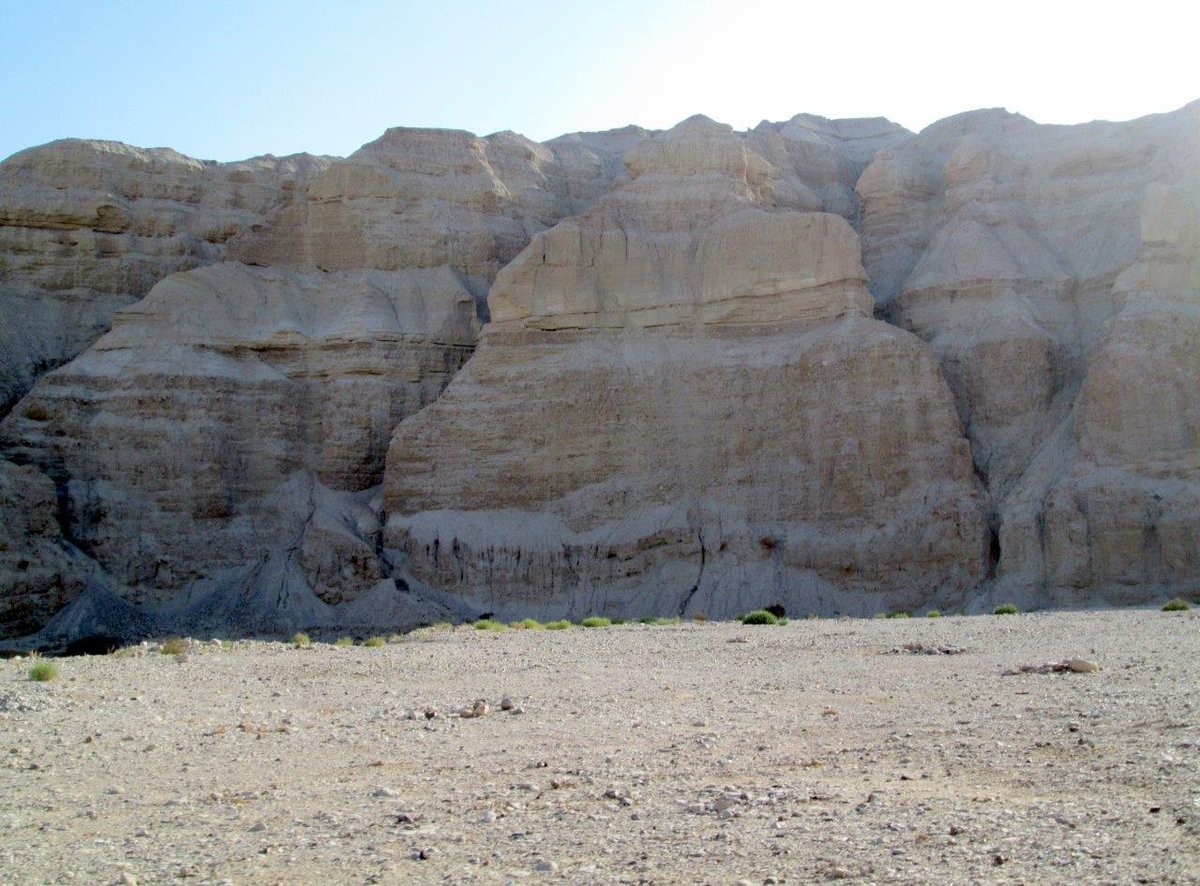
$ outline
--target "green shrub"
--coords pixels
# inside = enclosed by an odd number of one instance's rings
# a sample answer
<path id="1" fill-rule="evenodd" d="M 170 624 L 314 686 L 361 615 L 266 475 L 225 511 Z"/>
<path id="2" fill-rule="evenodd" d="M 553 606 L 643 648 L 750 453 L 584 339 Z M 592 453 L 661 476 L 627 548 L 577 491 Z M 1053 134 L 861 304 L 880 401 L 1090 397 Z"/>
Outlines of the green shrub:
<path id="1" fill-rule="evenodd" d="M 1181 611 L 1186 611 L 1190 609 L 1190 605 L 1180 597 L 1176 597 L 1162 605 L 1162 611 L 1168 612 Z"/>
<path id="2" fill-rule="evenodd" d="M 188 651 L 189 645 L 186 640 L 177 636 L 166 639 L 162 642 L 160 650 L 162 654 L 173 655 L 177 655 L 184 654 Z"/>
<path id="3" fill-rule="evenodd" d="M 624 618 L 616 617 L 611 619 L 611 625 L 616 626 L 623 625 L 628 623 L 628 619 Z"/>
<path id="4" fill-rule="evenodd" d="M 1020 612 L 1019 608 L 1014 604 L 1010 603 L 1006 603 L 998 606 L 994 609 L 994 615 L 1008 615 L 1019 614 Z"/>
<path id="5" fill-rule="evenodd" d="M 353 646 L 353 642 L 352 638 L 345 636 L 336 639 L 333 646 L 340 648 L 344 648 Z"/>
<path id="6" fill-rule="evenodd" d="M 783 617 L 777 617 L 777 626 L 783 626 L 789 624 L 789 619 L 785 616 Z"/>
<path id="7" fill-rule="evenodd" d="M 60 671 L 58 665 L 54 662 L 43 659 L 39 657 L 35 657 L 32 665 L 28 673 L 29 680 L 39 682 L 45 682 L 52 681 L 58 678 Z"/>
<path id="8" fill-rule="evenodd" d="M 542 630 L 546 627 L 539 621 L 532 618 L 528 618 L 511 623 L 511 627 L 518 630 Z"/>
<path id="9" fill-rule="evenodd" d="M 491 618 L 483 618 L 473 623 L 476 630 L 497 632 L 505 630 L 507 628 L 503 623 Z"/>
<path id="10" fill-rule="evenodd" d="M 911 617 L 910 613 L 902 611 L 895 611 L 888 613 L 886 617 L 890 619 L 907 619 Z"/>
<path id="11" fill-rule="evenodd" d="M 926 618 L 940 618 L 941 616 L 940 610 L 934 609 L 930 609 L 926 614 Z"/>
<path id="12" fill-rule="evenodd" d="M 363 641 L 362 645 L 367 648 L 379 648 L 387 645 L 387 641 L 385 637 L 381 636 L 373 636 Z"/>
<path id="13" fill-rule="evenodd" d="M 740 618 L 740 622 L 745 625 L 777 625 L 779 618 L 769 611 L 760 609 L 747 613 Z"/>
<path id="14" fill-rule="evenodd" d="M 548 630 L 564 630 L 572 627 L 572 622 L 565 619 L 548 622 L 544 626 Z"/>
<path id="15" fill-rule="evenodd" d="M 290 641 L 294 648 L 308 648 L 311 644 L 311 639 L 307 633 L 302 632 L 298 632 L 293 635 Z"/>
<path id="16" fill-rule="evenodd" d="M 586 628 L 595 628 L 608 627 L 613 624 L 612 620 L 606 617 L 600 616 L 588 616 L 579 623 Z"/>

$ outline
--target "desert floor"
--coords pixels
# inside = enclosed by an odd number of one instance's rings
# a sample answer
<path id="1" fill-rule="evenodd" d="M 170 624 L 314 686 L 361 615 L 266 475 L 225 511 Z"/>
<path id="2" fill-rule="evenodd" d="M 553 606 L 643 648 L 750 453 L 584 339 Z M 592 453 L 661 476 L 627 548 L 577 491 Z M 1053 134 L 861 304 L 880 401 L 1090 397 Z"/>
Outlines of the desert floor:
<path id="1" fill-rule="evenodd" d="M 389 883 L 393 882 L 804 883 L 829 879 L 885 883 L 1200 882 L 1200 612 L 1117 611 L 881 620 L 816 620 L 757 627 L 715 623 L 491 633 L 469 628 L 425 629 L 376 648 L 240 641 L 225 649 L 208 641 L 181 657 L 152 651 L 60 659 L 58 680 L 32 683 L 27 660 L 0 661 L 0 881 L 7 883 Z M 1100 671 L 1004 674 L 1012 668 L 1074 658 L 1096 662 Z M 457 710 L 487 698 L 491 712 L 466 719 Z M 945 649 L 935 655 L 905 650 L 905 643 Z M 499 710 L 506 696 L 519 710 Z"/>

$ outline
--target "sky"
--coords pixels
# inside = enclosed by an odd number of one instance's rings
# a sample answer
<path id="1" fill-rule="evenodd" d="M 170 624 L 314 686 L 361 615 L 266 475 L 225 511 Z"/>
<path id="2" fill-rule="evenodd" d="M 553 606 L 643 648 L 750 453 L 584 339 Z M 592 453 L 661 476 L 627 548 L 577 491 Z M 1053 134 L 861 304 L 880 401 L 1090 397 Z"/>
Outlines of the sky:
<path id="1" fill-rule="evenodd" d="M 200 3 L 122 0 L 0 0 L 0 157 L 61 137 L 104 138 L 147 147 L 168 146 L 201 159 L 233 160 L 266 153 L 281 155 L 302 151 L 345 156 L 392 125 L 450 127 L 485 134 L 509 128 L 540 141 L 566 132 L 636 125 L 664 129 L 698 112 L 740 129 L 803 112 L 832 117 L 885 116 L 915 131 L 945 116 L 982 107 L 1004 107 L 1046 124 L 1123 119 L 1172 110 L 1200 98 L 1200 70 L 1193 28 L 1182 20 L 1179 0 L 1113 4 L 1053 0 L 976 3 L 768 0 L 530 0 L 426 2 L 371 0 L 206 0 Z"/>

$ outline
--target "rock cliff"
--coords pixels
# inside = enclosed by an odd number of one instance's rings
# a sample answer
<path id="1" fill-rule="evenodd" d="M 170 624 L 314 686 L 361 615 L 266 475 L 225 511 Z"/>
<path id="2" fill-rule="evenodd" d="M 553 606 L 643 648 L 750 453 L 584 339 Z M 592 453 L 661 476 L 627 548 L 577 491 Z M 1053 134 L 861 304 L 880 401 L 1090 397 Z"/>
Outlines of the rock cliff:
<path id="1" fill-rule="evenodd" d="M 873 318 L 856 235 L 844 218 L 824 212 L 816 188 L 795 168 L 780 169 L 752 148 L 754 142 L 706 119 L 693 119 L 633 149 L 626 158 L 629 180 L 583 213 L 540 235 L 498 276 L 489 297 L 492 321 L 475 356 L 438 401 L 399 427 L 387 459 L 387 545 L 398 550 L 411 578 L 501 614 L 670 613 L 724 616 L 776 601 L 797 610 L 869 611 L 933 599 L 957 599 L 986 574 L 984 509 L 950 394 L 930 352 L 918 339 Z"/>
<path id="2" fill-rule="evenodd" d="M 69 139 L 25 150 L 0 163 L 0 310 L 6 322 L 0 325 L 0 415 L 6 412 L 40 374 L 74 357 L 107 329 L 114 311 L 144 297 L 154 285 L 171 273 L 224 260 L 229 239 L 259 223 L 297 187 L 328 164 L 330 159 L 310 156 L 266 157 L 221 164 L 196 160 L 168 149 L 141 149 L 118 143 Z"/>
<path id="3" fill-rule="evenodd" d="M 1072 127 L 1044 126 L 1002 111 L 975 112 L 937 123 L 911 140 L 880 152 L 860 178 L 864 260 L 883 315 L 929 341 L 952 388 L 973 449 L 974 461 L 992 496 L 999 595 L 1038 604 L 1134 601 L 1153 587 L 1158 594 L 1192 589 L 1195 554 L 1190 538 L 1200 522 L 1184 429 L 1197 407 L 1188 302 L 1194 301 L 1196 244 L 1193 217 L 1200 167 L 1200 104 L 1124 124 L 1098 123 Z M 1147 473 L 1174 485 L 1165 505 L 1155 504 Z M 1176 441 L 1167 465 L 1156 450 L 1165 436 Z M 1118 450 L 1125 453 L 1120 481 L 1112 475 Z"/>
<path id="4" fill-rule="evenodd" d="M 1200 327 L 1200 105 L 1131 122 L 1045 127 L 1001 110 L 964 113 L 914 135 L 882 119 L 832 121 L 806 115 L 740 132 L 698 116 L 662 133 L 633 127 L 536 143 L 517 135 L 395 128 L 343 160 L 302 156 L 219 164 L 106 142 L 69 140 L 21 152 L 0 167 L 0 633 L 24 634 L 50 621 L 49 637 L 116 631 L 380 629 L 486 611 L 507 615 L 698 613 L 719 617 L 771 602 L 798 611 L 870 613 L 895 608 L 1123 604 L 1196 591 L 1200 521 Z"/>

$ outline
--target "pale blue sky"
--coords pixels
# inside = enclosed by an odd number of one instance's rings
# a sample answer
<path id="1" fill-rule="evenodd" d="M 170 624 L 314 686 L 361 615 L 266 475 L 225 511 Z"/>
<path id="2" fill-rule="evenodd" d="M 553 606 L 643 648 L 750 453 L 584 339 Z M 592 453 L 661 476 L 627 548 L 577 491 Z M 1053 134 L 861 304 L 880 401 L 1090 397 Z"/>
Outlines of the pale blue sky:
<path id="1" fill-rule="evenodd" d="M 741 129 L 804 112 L 835 116 L 886 116 L 916 130 L 950 113 L 1000 105 L 1046 123 L 1124 118 L 1173 109 L 1200 97 L 1200 77 L 1192 28 L 1178 18 L 1184 3 L 1149 0 L 1107 11 L 1108 4 L 1018 0 L 997 4 L 918 2 L 770 2 L 766 0 L 456 1 L 448 4 L 362 0 L 273 2 L 89 0 L 0 0 L 0 156 L 64 136 L 107 138 L 144 146 L 167 145 L 200 158 L 230 160 L 268 152 L 348 153 L 392 125 L 445 126 L 485 133 L 510 128 L 540 141 L 568 131 L 637 124 L 662 129 L 698 111 Z"/>

